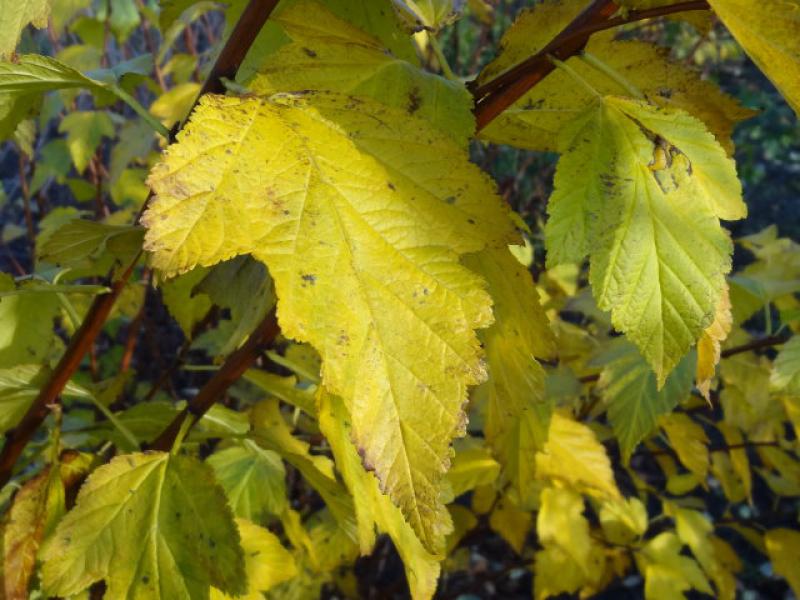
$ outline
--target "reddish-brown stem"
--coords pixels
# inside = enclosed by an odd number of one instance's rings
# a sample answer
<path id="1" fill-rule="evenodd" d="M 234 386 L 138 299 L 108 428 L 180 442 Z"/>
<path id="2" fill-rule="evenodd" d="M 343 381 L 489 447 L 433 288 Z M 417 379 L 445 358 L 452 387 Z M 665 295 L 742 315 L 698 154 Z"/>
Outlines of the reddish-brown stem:
<path id="1" fill-rule="evenodd" d="M 788 339 L 784 336 L 768 336 L 768 337 L 757 339 L 742 345 L 732 347 L 722 351 L 720 355 L 723 358 L 727 358 L 734 355 L 750 351 L 772 347 L 785 343 Z"/>
<path id="2" fill-rule="evenodd" d="M 9 481 L 13 473 L 14 466 L 28 443 L 48 414 L 50 405 L 57 402 L 60 394 L 89 351 L 100 332 L 115 302 L 131 277 L 136 264 L 141 256 L 141 251 L 136 258 L 117 280 L 111 283 L 111 292 L 96 297 L 81 325 L 71 339 L 67 349 L 48 380 L 41 389 L 26 413 L 16 427 L 6 433 L 4 446 L 0 455 L 0 488 Z M 223 48 L 200 94 L 224 91 L 223 77 L 232 78 L 261 28 L 277 4 L 278 0 L 250 0 L 233 32 Z"/>
<path id="3" fill-rule="evenodd" d="M 644 10 L 630 11 L 623 15 L 611 18 L 618 10 L 618 6 L 611 0 L 595 0 L 543 49 L 495 78 L 480 86 L 474 91 L 476 126 L 479 132 L 549 74 L 555 67 L 550 57 L 563 61 L 581 52 L 592 34 L 607 29 L 633 22 L 680 12 L 699 10 L 706 10 L 710 7 L 706 1 L 691 1 Z"/>
<path id="4" fill-rule="evenodd" d="M 266 344 L 270 343 L 277 336 L 279 329 L 274 308 L 256 328 L 251 334 L 244 345 L 230 355 L 221 367 L 188 404 L 186 408 L 180 413 L 149 447 L 154 450 L 165 451 L 170 450 L 186 419 L 192 419 L 192 425 L 200 419 L 226 391 L 253 363 L 258 357 Z"/>

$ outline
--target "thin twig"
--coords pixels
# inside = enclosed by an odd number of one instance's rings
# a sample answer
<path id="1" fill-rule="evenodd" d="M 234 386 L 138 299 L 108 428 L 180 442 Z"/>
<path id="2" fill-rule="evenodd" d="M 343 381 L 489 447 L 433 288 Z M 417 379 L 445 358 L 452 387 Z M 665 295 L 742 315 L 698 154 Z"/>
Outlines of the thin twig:
<path id="1" fill-rule="evenodd" d="M 227 390 L 231 385 L 237 381 L 259 356 L 267 344 L 274 340 L 279 330 L 274 308 L 256 328 L 251 334 L 243 346 L 231 354 L 208 382 L 203 386 L 195 397 L 190 400 L 187 406 L 164 430 L 148 448 L 153 450 L 166 451 L 170 450 L 186 419 L 192 419 L 191 426 L 199 420 Z"/>
<path id="2" fill-rule="evenodd" d="M 611 0 L 595 0 L 558 35 L 540 51 L 474 90 L 476 126 L 479 131 L 486 126 L 543 79 L 553 70 L 554 66 L 549 57 L 564 61 L 580 53 L 593 33 L 641 20 L 663 16 L 680 12 L 708 10 L 709 6 L 705 0 L 684 2 L 650 9 L 629 11 L 623 15 L 612 17 L 618 10 L 618 6 Z"/>

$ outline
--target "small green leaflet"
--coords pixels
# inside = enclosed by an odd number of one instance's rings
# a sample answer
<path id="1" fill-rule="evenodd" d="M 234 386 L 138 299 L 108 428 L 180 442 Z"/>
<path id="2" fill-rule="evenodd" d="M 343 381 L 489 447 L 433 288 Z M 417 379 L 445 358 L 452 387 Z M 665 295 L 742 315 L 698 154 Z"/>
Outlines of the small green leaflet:
<path id="1" fill-rule="evenodd" d="M 668 375 L 712 321 L 725 285 L 724 275 L 730 270 L 732 244 L 726 232 L 720 227 L 719 218 L 744 213 L 734 166 L 700 122 L 679 110 L 654 107 L 643 101 L 616 97 L 601 98 L 563 130 L 559 144 L 562 155 L 557 168 L 555 190 L 550 200 L 546 237 L 550 265 L 578 261 L 590 253 L 590 280 L 599 309 L 611 311 L 613 325 L 635 343 L 656 373 L 659 389 Z"/>
<path id="2" fill-rule="evenodd" d="M 80 491 L 75 508 L 66 515 L 50 538 L 46 541 L 41 553 L 43 587 L 47 595 L 68 596 L 80 593 L 96 581 L 106 580 L 106 599 L 128 599 L 201 600 L 209 598 L 210 585 L 233 595 L 247 591 L 243 554 L 236 526 L 222 490 L 215 484 L 211 468 L 193 458 L 162 453 L 120 455 L 92 473 Z"/>
<path id="3" fill-rule="evenodd" d="M 655 375 L 635 346 L 621 339 L 604 354 L 591 362 L 596 366 L 603 366 L 599 384 L 604 399 L 608 406 L 608 416 L 620 446 L 623 459 L 627 462 L 638 443 L 655 429 L 659 416 L 669 413 L 682 400 L 687 398 L 692 388 L 695 358 L 694 353 L 687 354 L 668 377 L 664 386 L 659 391 Z"/>
<path id="4" fill-rule="evenodd" d="M 43 293 L 23 294 L 30 285 L 41 287 L 41 282 L 24 283 L 17 285 L 12 277 L 5 273 L 0 273 L 0 368 L 12 367 L 19 364 L 29 364 L 42 362 L 51 349 L 51 342 L 54 336 L 53 322 L 60 309 L 60 301 L 55 293 Z"/>

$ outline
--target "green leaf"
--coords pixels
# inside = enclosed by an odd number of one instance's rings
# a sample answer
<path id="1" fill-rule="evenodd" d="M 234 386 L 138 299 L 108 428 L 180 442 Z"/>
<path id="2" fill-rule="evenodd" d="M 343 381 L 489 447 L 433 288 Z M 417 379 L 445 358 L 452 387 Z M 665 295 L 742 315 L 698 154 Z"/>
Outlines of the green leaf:
<path id="1" fill-rule="evenodd" d="M 42 385 L 47 381 L 49 374 L 48 370 L 37 365 L 20 365 L 7 369 L 0 369 L 0 432 L 4 432 L 15 426 L 26 412 L 33 400 L 37 396 Z M 74 397 L 87 399 L 91 396 L 89 391 L 69 381 L 62 393 L 63 397 Z"/>
<path id="2" fill-rule="evenodd" d="M 292 40 L 257 66 L 258 74 L 249 86 L 255 92 L 261 94 L 302 90 L 323 90 L 369 97 L 389 106 L 396 107 L 428 120 L 464 146 L 474 129 L 471 97 L 462 83 L 450 81 L 425 71 L 414 64 L 396 57 L 387 50 L 380 41 L 335 16 L 317 2 L 302 0 L 281 11 L 276 20 Z M 308 14 L 316 14 L 314 21 L 309 21 Z"/>
<path id="3" fill-rule="evenodd" d="M 51 0 L 0 0 L 0 60 L 7 60 L 14 52 L 23 30 L 30 24 L 39 29 L 46 27 L 50 11 Z"/>
<path id="4" fill-rule="evenodd" d="M 458 16 L 461 3 L 455 0 L 392 0 L 400 15 L 415 28 L 423 28 L 436 30 L 454 21 Z"/>
<path id="5" fill-rule="evenodd" d="M 794 336 L 780 348 L 778 354 L 773 363 L 773 369 L 770 378 L 770 386 L 777 390 L 794 395 L 800 395 L 800 336 Z"/>
<path id="6" fill-rule="evenodd" d="M 754 7 L 746 0 L 709 0 L 712 8 L 757 65 L 777 87 L 798 115 L 800 115 L 800 34 L 800 0 L 760 3 L 757 10 L 750 10 Z"/>
<path id="7" fill-rule="evenodd" d="M 8 274 L 0 273 L 0 293 L 15 292 L 15 294 L 0 297 L 0 368 L 6 368 L 21 364 L 40 363 L 46 358 L 51 349 L 51 343 L 54 336 L 53 323 L 60 310 L 60 303 L 56 294 L 46 293 L 27 294 L 23 295 L 16 293 L 24 289 L 28 284 L 15 285 L 14 279 Z"/>
<path id="8" fill-rule="evenodd" d="M 94 221 L 75 219 L 55 229 L 37 249 L 40 260 L 67 267 L 88 267 L 92 261 L 96 261 L 106 251 L 124 265 L 128 265 L 140 250 L 144 231 L 141 227 L 131 226 L 111 225 Z"/>
<path id="9" fill-rule="evenodd" d="M 115 137 L 115 129 L 108 113 L 99 111 L 82 111 L 70 113 L 63 118 L 59 127 L 59 132 L 67 134 L 67 145 L 78 173 L 82 174 L 85 170 L 98 147 L 103 137 L 110 138 Z"/>
<path id="10" fill-rule="evenodd" d="M 234 326 L 226 342 L 217 352 L 221 355 L 226 355 L 239 347 L 273 307 L 275 303 L 275 299 L 272 288 L 272 280 L 264 265 L 249 256 L 239 256 L 212 267 L 194 289 L 193 293 L 205 293 L 215 305 L 229 309 Z"/>
<path id="11" fill-rule="evenodd" d="M 231 594 L 241 594 L 247 590 L 243 555 L 237 531 L 223 492 L 214 482 L 212 469 L 195 459 L 163 453 L 121 455 L 94 471 L 80 491 L 75 508 L 66 515 L 41 551 L 43 586 L 47 594 L 63 596 L 78 594 L 96 581 L 106 580 L 108 598 L 197 599 L 209 598 L 209 584 Z"/>
<path id="12" fill-rule="evenodd" d="M 619 340 L 606 354 L 592 361 L 593 366 L 603 366 L 598 386 L 608 407 L 608 416 L 619 444 L 623 459 L 626 463 L 638 444 L 656 428 L 659 416 L 667 414 L 673 410 L 678 403 L 688 397 L 692 389 L 695 359 L 693 354 L 688 354 L 668 377 L 664 386 L 659 391 L 655 375 L 639 351 L 632 344 Z"/>
<path id="13" fill-rule="evenodd" d="M 165 160 L 153 169 L 149 181 L 156 195 L 142 221 L 148 229 L 145 245 L 153 254 L 153 266 L 171 274 L 199 264 L 209 265 L 238 254 L 250 253 L 269 267 L 279 299 L 278 317 L 283 335 L 312 344 L 324 358 L 323 385 L 342 396 L 353 413 L 353 431 L 365 463 L 374 468 L 383 485 L 430 548 L 442 545 L 446 512 L 439 496 L 451 441 L 463 431 L 467 386 L 479 383 L 485 376 L 475 329 L 490 324 L 490 301 L 480 279 L 459 264 L 458 255 L 514 240 L 512 224 L 488 180 L 469 163 L 465 151 L 423 121 L 365 99 L 323 93 L 284 95 L 267 99 L 205 96 Z"/>
<path id="14" fill-rule="evenodd" d="M 553 354 L 555 344 L 548 320 L 540 304 L 539 295 L 529 272 L 507 249 L 490 249 L 466 257 L 465 264 L 486 279 L 494 304 L 495 324 L 480 333 L 489 369 L 489 380 L 476 391 L 477 395 L 485 394 L 487 399 L 486 410 L 485 435 L 495 455 L 504 466 L 504 475 L 515 487 L 520 505 L 525 505 L 536 496 L 535 462 L 529 458 L 542 449 L 546 440 L 552 404 L 545 399 L 544 388 L 545 374 L 535 357 L 546 358 Z"/>
<path id="15" fill-rule="evenodd" d="M 232 446 L 214 453 L 206 461 L 213 468 L 218 482 L 225 491 L 235 515 L 254 522 L 263 522 L 267 515 L 280 515 L 287 504 L 284 466 L 279 456 L 274 452 L 262 449 L 250 442 L 240 446 Z"/>
<path id="16" fill-rule="evenodd" d="M 196 324 L 206 317 L 213 304 L 207 294 L 196 292 L 196 286 L 208 274 L 208 268 L 198 267 L 176 277 L 169 279 L 160 286 L 163 300 L 170 313 L 178 323 L 187 338 L 191 338 Z"/>
<path id="17" fill-rule="evenodd" d="M 558 165 L 556 187 L 547 209 L 550 215 L 546 230 L 548 253 L 552 253 L 551 262 L 580 259 L 585 252 L 590 252 L 590 281 L 599 309 L 611 311 L 613 325 L 637 345 L 656 373 L 658 387 L 662 387 L 668 374 L 710 325 L 725 289 L 724 274 L 730 269 L 731 241 L 717 220 L 726 202 L 708 200 L 711 187 L 727 188 L 735 177 L 730 164 L 700 165 L 696 173 L 687 158 L 697 151 L 686 145 L 687 153 L 656 143 L 658 134 L 641 124 L 646 121 L 663 132 L 668 141 L 670 133 L 662 124 L 672 118 L 696 133 L 699 141 L 705 138 L 702 124 L 679 111 L 660 109 L 637 100 L 607 97 L 599 100 L 566 129 L 559 143 L 563 154 Z M 681 131 L 675 137 L 686 137 Z"/>

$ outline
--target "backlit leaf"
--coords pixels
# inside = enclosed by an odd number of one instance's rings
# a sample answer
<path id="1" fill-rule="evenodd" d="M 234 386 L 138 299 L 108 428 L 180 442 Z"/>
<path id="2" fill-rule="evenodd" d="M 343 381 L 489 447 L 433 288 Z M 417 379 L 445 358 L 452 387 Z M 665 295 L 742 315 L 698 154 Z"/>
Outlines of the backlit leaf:
<path id="1" fill-rule="evenodd" d="M 797 558 L 800 554 L 800 532 L 784 528 L 768 530 L 765 536 L 766 549 L 775 572 L 786 578 L 796 596 L 800 594 L 800 573 L 797 569 Z"/>
<path id="2" fill-rule="evenodd" d="M 724 289 L 724 275 L 730 268 L 731 240 L 719 224 L 720 202 L 706 201 L 713 187 L 728 185 L 706 170 L 704 176 L 693 172 L 681 153 L 662 167 L 655 167 L 658 152 L 673 153 L 653 143 L 656 134 L 643 126 L 644 121 L 667 134 L 660 119 L 673 119 L 703 136 L 702 124 L 685 114 L 656 108 L 637 100 L 607 97 L 599 101 L 566 129 L 560 143 L 563 154 L 558 166 L 557 185 L 547 209 L 551 216 L 546 228 L 546 239 L 551 262 L 578 259 L 590 249 L 590 281 L 599 308 L 611 311 L 613 325 L 635 343 L 653 368 L 660 389 L 669 373 L 710 324 Z M 714 168 L 721 169 L 735 180 L 735 173 L 718 163 Z M 706 176 L 717 182 L 712 187 Z"/>
<path id="3" fill-rule="evenodd" d="M 551 418 L 548 437 L 544 450 L 536 455 L 537 477 L 563 482 L 578 491 L 602 498 L 618 499 L 620 495 L 615 483 L 609 459 L 604 447 L 597 439 L 594 433 L 585 425 L 555 412 Z"/>
<path id="4" fill-rule="evenodd" d="M 662 416 L 659 420 L 659 424 L 666 434 L 670 444 L 677 454 L 682 464 L 698 478 L 701 482 L 705 480 L 709 467 L 708 439 L 702 427 L 684 413 L 674 413 Z"/>
<path id="5" fill-rule="evenodd" d="M 207 459 L 208 464 L 214 469 L 216 479 L 225 491 L 232 509 L 235 515 L 254 522 L 261 522 L 269 515 L 280 515 L 287 503 L 284 466 L 279 456 L 274 452 L 260 448 L 251 442 L 247 442 L 243 445 L 229 447 L 216 452 Z"/>
<path id="6" fill-rule="evenodd" d="M 93 472 L 80 491 L 75 508 L 68 513 L 41 551 L 43 584 L 47 594 L 63 596 L 77 594 L 99 580 L 106 580 L 108 598 L 195 599 L 209 598 L 209 584 L 233 594 L 243 593 L 246 589 L 244 559 L 235 525 L 222 490 L 214 483 L 212 470 L 195 459 L 163 453 L 122 455 Z"/>
<path id="7" fill-rule="evenodd" d="M 490 300 L 477 277 L 458 264 L 458 255 L 512 239 L 511 223 L 486 179 L 470 165 L 461 149 L 421 121 L 380 105 L 333 94 L 309 94 L 265 99 L 206 96 L 164 161 L 153 169 L 149 182 L 157 195 L 142 220 L 148 228 L 145 244 L 157 268 L 169 273 L 247 253 L 266 263 L 277 287 L 279 324 L 284 335 L 310 343 L 323 355 L 323 385 L 344 398 L 353 414 L 353 433 L 364 458 L 429 548 L 443 542 L 444 507 L 439 500 L 439 483 L 447 466 L 450 441 L 463 431 L 466 388 L 485 379 L 475 330 L 491 322 Z M 405 150 L 410 143 L 419 149 L 412 154 Z"/>

